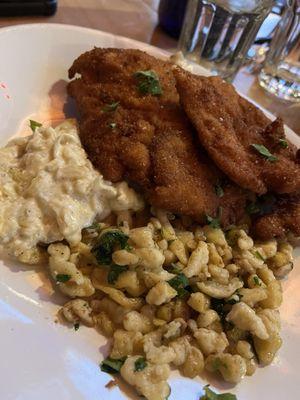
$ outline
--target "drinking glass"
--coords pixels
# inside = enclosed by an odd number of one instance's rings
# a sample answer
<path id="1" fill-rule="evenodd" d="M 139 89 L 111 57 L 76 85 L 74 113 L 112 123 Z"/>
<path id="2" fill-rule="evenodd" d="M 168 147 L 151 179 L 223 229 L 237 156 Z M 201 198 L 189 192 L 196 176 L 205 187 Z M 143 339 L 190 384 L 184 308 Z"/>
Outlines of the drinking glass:
<path id="1" fill-rule="evenodd" d="M 207 68 L 214 74 L 220 75 L 227 80 L 232 80 L 245 58 L 246 54 L 254 39 L 262 23 L 270 11 L 272 6 L 273 0 L 189 0 L 187 7 L 182 30 L 179 42 L 179 50 L 182 51 L 185 57 L 202 65 Z"/>
<path id="2" fill-rule="evenodd" d="M 287 100 L 300 102 L 300 0 L 287 0 L 285 3 L 285 10 L 277 27 L 274 35 L 262 69 L 259 76 L 259 82 L 261 86 L 271 93 L 279 97 Z"/>

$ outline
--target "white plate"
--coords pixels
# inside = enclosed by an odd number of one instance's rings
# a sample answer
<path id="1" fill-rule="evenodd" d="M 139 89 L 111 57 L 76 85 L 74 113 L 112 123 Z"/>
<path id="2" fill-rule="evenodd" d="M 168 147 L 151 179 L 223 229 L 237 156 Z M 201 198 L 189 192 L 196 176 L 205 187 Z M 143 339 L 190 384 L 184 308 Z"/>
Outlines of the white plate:
<path id="1" fill-rule="evenodd" d="M 136 398 L 124 384 L 125 392 L 116 387 L 110 390 L 104 387 L 111 379 L 109 375 L 100 372 L 98 364 L 107 350 L 106 340 L 93 329 L 82 327 L 76 332 L 72 329 L 54 322 L 56 312 L 65 299 L 57 293 L 54 293 L 47 277 L 41 269 L 33 270 L 6 260 L 0 260 L 1 275 L 0 288 L 0 400 L 7 400 L 84 400 Z M 167 53 L 151 46 L 125 38 L 89 29 L 63 25 L 37 24 L 0 29 L 0 145 L 4 145 L 8 138 L 16 134 L 29 133 L 27 120 L 31 118 L 47 123 L 64 118 L 63 105 L 66 98 L 65 86 L 67 81 L 67 70 L 77 56 L 95 46 L 133 48 L 139 48 L 157 56 L 165 57 Z M 237 394 L 239 400 L 256 400 L 265 399 L 280 400 L 284 398 L 299 398 L 300 324 L 300 267 L 299 258 L 288 280 L 284 282 L 284 302 L 281 308 L 283 345 L 276 360 L 271 367 L 259 369 L 253 377 L 248 377 L 235 389 L 215 382 L 217 389 L 228 389 Z M 170 400 L 181 399 L 198 400 L 204 380 L 188 380 L 175 373 L 170 381 L 172 389 Z M 288 136 L 299 148 L 300 139 L 288 129 Z M 200 72 L 207 74 L 205 70 L 196 68 Z M 65 110 L 68 116 L 69 110 Z"/>

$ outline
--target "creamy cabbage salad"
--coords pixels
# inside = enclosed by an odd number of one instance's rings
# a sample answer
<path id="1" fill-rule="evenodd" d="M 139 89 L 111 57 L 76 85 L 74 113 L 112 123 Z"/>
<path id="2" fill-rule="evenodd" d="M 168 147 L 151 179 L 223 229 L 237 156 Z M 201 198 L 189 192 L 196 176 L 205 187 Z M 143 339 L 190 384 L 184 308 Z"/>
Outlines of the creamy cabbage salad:
<path id="1" fill-rule="evenodd" d="M 106 217 L 113 210 L 120 211 L 130 209 L 136 211 L 143 208 L 143 200 L 124 182 L 114 185 L 104 180 L 101 174 L 94 169 L 81 145 L 75 120 L 67 120 L 55 128 L 50 128 L 37 127 L 31 136 L 17 138 L 10 141 L 5 147 L 0 149 L 0 243 L 12 255 L 20 259 L 27 252 L 35 248 L 38 243 L 49 243 L 66 239 L 71 246 L 80 242 L 82 229 L 92 224 L 95 218 L 100 220 Z"/>

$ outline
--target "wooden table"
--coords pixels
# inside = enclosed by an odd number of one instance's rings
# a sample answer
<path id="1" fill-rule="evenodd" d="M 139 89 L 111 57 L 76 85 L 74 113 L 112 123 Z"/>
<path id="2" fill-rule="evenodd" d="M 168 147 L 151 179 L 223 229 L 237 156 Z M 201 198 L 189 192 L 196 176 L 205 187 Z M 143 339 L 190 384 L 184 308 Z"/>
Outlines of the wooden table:
<path id="1" fill-rule="evenodd" d="M 176 48 L 176 41 L 163 32 L 157 25 L 157 11 L 159 0 L 58 0 L 58 9 L 56 14 L 51 17 L 32 17 L 0 18 L 0 27 L 17 24 L 44 22 L 69 24 L 83 26 L 110 32 L 116 34 L 121 35 L 152 44 L 167 50 L 174 51 Z M 275 97 L 268 94 L 260 88 L 254 75 L 247 73 L 246 69 L 242 69 L 238 74 L 234 82 L 235 86 L 243 93 L 247 95 L 277 116 L 281 116 L 285 122 L 289 126 L 300 135 L 300 104 L 292 103 L 280 100 Z"/>

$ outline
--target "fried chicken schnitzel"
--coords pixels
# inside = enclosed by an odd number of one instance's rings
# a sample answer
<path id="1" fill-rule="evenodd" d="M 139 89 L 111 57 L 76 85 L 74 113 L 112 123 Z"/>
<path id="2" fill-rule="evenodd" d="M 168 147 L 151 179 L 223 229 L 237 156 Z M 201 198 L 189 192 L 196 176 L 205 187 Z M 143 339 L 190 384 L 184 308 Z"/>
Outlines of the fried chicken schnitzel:
<path id="1" fill-rule="evenodd" d="M 190 216 L 200 222 L 206 222 L 207 216 L 216 217 L 220 215 L 223 226 L 239 221 L 244 216 L 247 193 L 242 187 L 260 194 L 269 190 L 280 193 L 290 193 L 298 191 L 300 186 L 299 159 L 293 146 L 286 141 L 282 123 L 279 119 L 272 123 L 255 107 L 237 94 L 231 86 L 216 78 L 196 77 L 167 62 L 157 59 L 139 50 L 95 49 L 80 56 L 73 64 L 69 71 L 70 79 L 80 73 L 80 78 L 72 80 L 68 86 L 69 94 L 74 97 L 80 114 L 80 134 L 82 143 L 95 167 L 99 169 L 105 178 L 115 182 L 125 179 L 135 188 L 142 192 L 152 205 L 178 214 Z M 289 230 L 299 235 L 300 215 L 299 197 L 292 196 L 276 201 L 276 207 L 264 215 L 255 215 L 253 230 L 258 237 L 265 239 L 281 235 Z M 226 174 L 221 171 L 208 156 L 206 149 L 216 163 Z M 262 146 L 268 152 L 261 155 Z M 221 197 L 216 189 L 221 186 Z M 234 179 L 241 187 L 229 180 Z M 253 148 L 252 144 L 258 144 L 258 148 Z M 181 108 L 180 100 L 185 110 Z"/>
<path id="2" fill-rule="evenodd" d="M 195 75 L 177 68 L 174 72 L 181 103 L 187 115 L 197 130 L 200 141 L 219 168 L 238 185 L 259 194 L 271 191 L 278 193 L 294 193 L 300 191 L 300 164 L 296 154 L 296 148 L 286 140 L 282 121 L 278 119 L 272 123 L 260 110 L 238 94 L 232 85 L 228 84 L 218 77 L 204 77 Z"/>
<path id="3" fill-rule="evenodd" d="M 69 77 L 73 78 L 78 72 L 81 76 L 69 83 L 68 90 L 70 95 L 74 97 L 81 117 L 80 126 L 80 134 L 83 145 L 95 167 L 99 169 L 105 178 L 115 182 L 125 178 L 135 187 L 142 191 L 152 205 L 177 213 L 191 216 L 200 222 L 206 222 L 206 215 L 216 217 L 222 206 L 222 223 L 227 224 L 236 222 L 244 213 L 245 192 L 231 183 L 224 185 L 224 197 L 218 197 L 215 188 L 219 181 L 223 179 L 223 173 L 215 167 L 197 140 L 194 130 L 180 106 L 171 64 L 157 59 L 139 50 L 95 49 L 80 56 L 69 69 Z"/>

